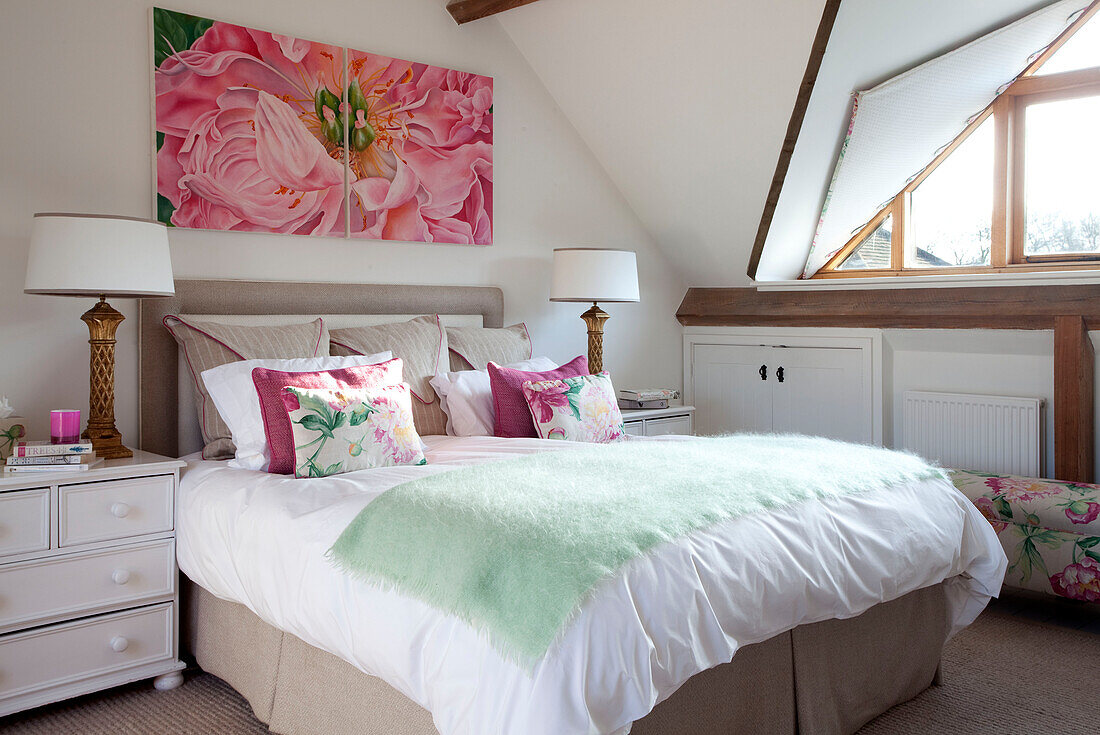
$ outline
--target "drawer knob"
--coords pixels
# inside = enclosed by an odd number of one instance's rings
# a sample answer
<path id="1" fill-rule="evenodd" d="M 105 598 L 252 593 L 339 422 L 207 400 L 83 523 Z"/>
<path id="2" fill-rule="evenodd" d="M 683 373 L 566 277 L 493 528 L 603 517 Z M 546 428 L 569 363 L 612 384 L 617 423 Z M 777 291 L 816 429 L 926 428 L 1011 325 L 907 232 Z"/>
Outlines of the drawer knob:
<path id="1" fill-rule="evenodd" d="M 110 507 L 110 512 L 117 518 L 124 518 L 130 513 L 130 507 L 128 504 L 121 502 L 115 502 Z"/>
<path id="2" fill-rule="evenodd" d="M 124 585 L 128 583 L 131 575 L 129 571 L 125 569 L 117 569 L 112 573 L 111 580 L 117 585 Z"/>
<path id="3" fill-rule="evenodd" d="M 127 648 L 129 644 L 128 640 L 122 636 L 116 636 L 111 639 L 110 644 L 112 650 L 119 653 L 124 652 Z"/>

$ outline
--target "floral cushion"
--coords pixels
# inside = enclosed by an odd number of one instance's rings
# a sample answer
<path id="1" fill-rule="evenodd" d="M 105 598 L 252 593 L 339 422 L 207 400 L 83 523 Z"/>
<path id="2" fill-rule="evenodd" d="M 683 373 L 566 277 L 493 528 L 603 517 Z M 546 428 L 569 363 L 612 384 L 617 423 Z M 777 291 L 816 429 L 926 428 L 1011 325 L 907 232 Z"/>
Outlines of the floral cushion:
<path id="1" fill-rule="evenodd" d="M 1073 533 L 1100 535 L 1100 485 L 952 470 L 952 479 L 957 488 L 974 501 L 987 517 L 994 521 L 1025 523 Z"/>
<path id="2" fill-rule="evenodd" d="M 970 498 L 990 522 L 1004 547 L 1010 561 L 1004 584 L 1091 602 L 1100 602 L 1100 485 L 952 470 L 951 475 L 955 486 Z"/>
<path id="3" fill-rule="evenodd" d="M 285 387 L 282 398 L 293 430 L 295 451 L 294 470 L 295 477 L 320 477 L 365 469 L 390 466 L 427 464 L 413 420 L 409 384 L 402 383 L 397 385 L 379 386 L 367 389 L 341 389 Z"/>
<path id="4" fill-rule="evenodd" d="M 540 438 L 583 442 L 606 443 L 621 441 L 626 436 L 621 413 L 618 407 L 613 386 L 607 371 L 594 375 L 584 375 L 553 380 L 525 381 L 521 386 Z"/>
<path id="5" fill-rule="evenodd" d="M 295 441 L 292 428 L 284 403 L 283 393 L 286 386 L 338 390 L 370 388 L 383 385 L 397 385 L 402 383 L 402 361 L 397 357 L 382 363 L 292 372 L 265 367 L 255 367 L 250 371 L 254 389 L 252 400 L 257 400 L 263 426 L 267 471 L 276 474 L 292 474 L 295 466 Z M 338 360 L 351 358 L 326 358 Z"/>

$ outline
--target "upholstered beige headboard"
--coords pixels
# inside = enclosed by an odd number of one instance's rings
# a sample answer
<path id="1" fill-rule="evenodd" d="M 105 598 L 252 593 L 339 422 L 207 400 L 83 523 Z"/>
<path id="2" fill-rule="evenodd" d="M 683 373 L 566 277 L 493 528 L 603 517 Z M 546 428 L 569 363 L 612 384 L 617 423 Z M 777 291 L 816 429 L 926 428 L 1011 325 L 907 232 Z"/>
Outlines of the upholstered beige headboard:
<path id="1" fill-rule="evenodd" d="M 485 327 L 503 327 L 503 295 L 498 287 L 479 287 L 277 282 L 222 280 L 180 280 L 175 281 L 175 297 L 142 300 L 140 306 L 140 348 L 139 447 L 144 450 L 175 457 L 183 453 L 179 425 L 179 398 L 180 392 L 177 344 L 161 323 L 167 314 L 210 315 L 479 315 Z"/>

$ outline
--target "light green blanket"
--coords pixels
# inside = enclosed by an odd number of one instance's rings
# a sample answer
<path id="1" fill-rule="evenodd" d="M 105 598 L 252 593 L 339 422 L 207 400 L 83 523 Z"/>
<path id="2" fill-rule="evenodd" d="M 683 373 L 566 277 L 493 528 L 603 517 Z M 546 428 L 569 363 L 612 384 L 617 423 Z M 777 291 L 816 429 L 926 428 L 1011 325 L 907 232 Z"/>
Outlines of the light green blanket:
<path id="1" fill-rule="evenodd" d="M 915 456 L 876 448 L 801 436 L 741 435 L 680 441 L 630 442 L 547 452 L 466 467 L 425 477 L 390 489 L 369 504 L 347 527 L 329 551 L 337 564 L 351 574 L 424 601 L 483 630 L 503 654 L 528 667 L 545 654 L 597 583 L 630 561 L 662 543 L 724 520 L 815 499 L 850 494 L 945 475 Z"/>

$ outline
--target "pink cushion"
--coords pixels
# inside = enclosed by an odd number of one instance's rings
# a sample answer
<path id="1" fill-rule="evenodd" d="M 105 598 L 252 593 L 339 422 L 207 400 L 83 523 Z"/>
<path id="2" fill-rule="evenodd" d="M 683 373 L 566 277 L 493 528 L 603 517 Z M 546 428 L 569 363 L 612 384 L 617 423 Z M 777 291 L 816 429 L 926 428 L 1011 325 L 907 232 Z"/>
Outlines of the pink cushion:
<path id="1" fill-rule="evenodd" d="M 402 380 L 402 362 L 398 357 L 383 363 L 336 369 L 327 371 L 287 372 L 255 367 L 251 374 L 259 399 L 260 409 L 271 457 L 268 472 L 278 474 L 291 474 L 294 470 L 295 453 L 293 433 L 289 417 L 284 407 L 282 394 L 283 388 L 290 386 L 301 388 L 370 388 L 400 384 Z"/>
<path id="2" fill-rule="evenodd" d="M 524 382 L 550 380 L 587 375 L 589 371 L 587 357 L 582 355 L 553 370 L 538 372 L 529 372 L 502 367 L 492 362 L 488 363 L 491 390 L 493 395 L 495 424 L 494 430 L 497 437 L 522 437 L 537 438 L 536 430 L 522 388 Z"/>

